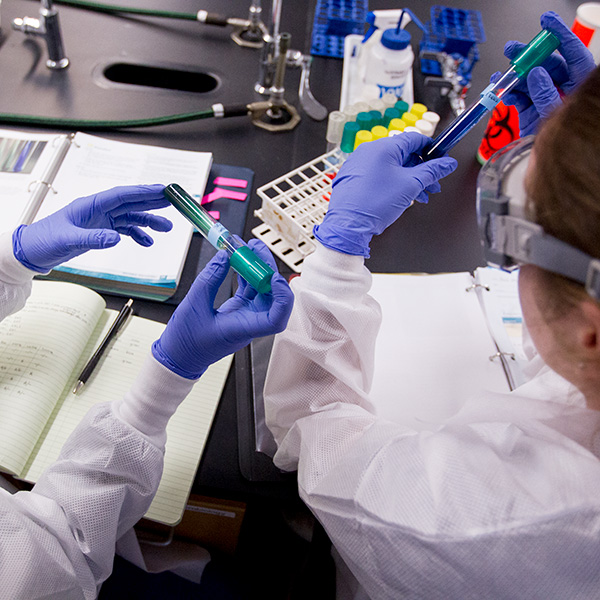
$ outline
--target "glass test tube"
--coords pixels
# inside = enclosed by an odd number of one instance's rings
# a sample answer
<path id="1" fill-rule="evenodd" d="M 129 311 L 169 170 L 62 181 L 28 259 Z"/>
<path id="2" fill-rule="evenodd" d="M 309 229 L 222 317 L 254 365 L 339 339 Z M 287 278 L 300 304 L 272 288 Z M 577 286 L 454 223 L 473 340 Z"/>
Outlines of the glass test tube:
<path id="1" fill-rule="evenodd" d="M 191 222 L 210 243 L 218 250 L 222 249 L 228 252 L 231 267 L 255 289 L 260 293 L 267 293 L 271 291 L 270 281 L 275 271 L 262 260 L 244 242 L 237 239 L 220 223 L 213 219 L 208 212 L 183 189 L 177 184 L 170 184 L 164 190 L 165 196 L 178 211 Z"/>
<path id="2" fill-rule="evenodd" d="M 509 69 L 507 69 L 496 83 L 491 84 L 482 92 L 478 101 L 460 115 L 439 135 L 425 148 L 422 157 L 425 161 L 443 156 L 471 130 L 487 112 L 492 110 L 505 94 L 520 80 L 526 76 L 533 67 L 538 66 L 556 50 L 560 42 L 549 30 L 542 30 L 523 50 L 520 54 L 511 61 Z"/>

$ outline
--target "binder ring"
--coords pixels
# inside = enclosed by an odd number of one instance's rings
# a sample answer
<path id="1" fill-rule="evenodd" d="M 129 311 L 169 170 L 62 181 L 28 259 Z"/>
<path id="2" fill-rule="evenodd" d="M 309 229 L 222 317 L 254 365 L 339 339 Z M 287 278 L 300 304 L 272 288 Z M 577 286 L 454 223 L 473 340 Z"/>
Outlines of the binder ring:
<path id="1" fill-rule="evenodd" d="M 483 288 L 487 291 L 490 291 L 490 287 L 486 285 L 478 283 L 474 283 L 466 288 L 465 291 L 470 291 L 479 287 Z"/>
<path id="2" fill-rule="evenodd" d="M 496 353 L 490 356 L 489 355 L 489 360 L 492 361 L 500 357 L 505 356 L 515 361 L 515 357 L 514 353 L 504 352 L 496 352 Z"/>
<path id="3" fill-rule="evenodd" d="M 52 184 L 48 183 L 44 181 L 36 180 L 34 180 L 29 183 L 27 190 L 29 194 L 32 190 L 32 186 L 36 185 L 43 185 L 47 187 L 49 191 L 50 191 L 55 194 L 57 194 L 58 193 L 52 185 Z"/>

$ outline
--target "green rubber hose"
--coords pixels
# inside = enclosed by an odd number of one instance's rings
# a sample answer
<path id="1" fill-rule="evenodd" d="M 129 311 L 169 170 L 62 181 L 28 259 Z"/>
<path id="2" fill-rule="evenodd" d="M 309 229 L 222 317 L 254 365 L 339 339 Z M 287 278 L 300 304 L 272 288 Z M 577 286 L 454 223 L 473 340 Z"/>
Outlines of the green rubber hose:
<path id="1" fill-rule="evenodd" d="M 158 17 L 191 20 L 197 20 L 197 13 L 186 13 L 170 11 L 146 9 L 142 8 L 125 7 L 98 3 L 84 0 L 55 0 L 55 4 L 60 4 L 89 9 L 95 11 L 112 13 L 116 12 Z"/>
<path id="2" fill-rule="evenodd" d="M 249 115 L 248 105 L 238 105 L 226 107 L 219 105 L 215 105 L 209 109 L 188 113 L 141 119 L 119 120 L 109 120 L 77 119 L 4 113 L 0 113 L 0 123 L 5 123 L 43 127 L 64 128 L 72 130 L 103 130 L 140 128 L 179 123 L 215 117 L 218 118 Z"/>

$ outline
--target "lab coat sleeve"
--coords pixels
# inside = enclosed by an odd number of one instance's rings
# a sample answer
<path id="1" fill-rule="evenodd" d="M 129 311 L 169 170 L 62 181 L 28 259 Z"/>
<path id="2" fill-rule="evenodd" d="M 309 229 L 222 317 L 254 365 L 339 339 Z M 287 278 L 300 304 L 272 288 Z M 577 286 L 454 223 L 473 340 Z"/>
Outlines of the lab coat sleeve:
<path id="1" fill-rule="evenodd" d="M 267 422 L 279 448 L 274 460 L 281 469 L 292 470 L 296 468 L 301 449 L 300 429 L 302 420 L 318 413 L 326 419 L 328 413 L 355 415 L 369 419 L 373 408 L 368 396 L 373 376 L 374 345 L 381 320 L 381 313 L 378 303 L 367 294 L 371 284 L 371 274 L 364 266 L 364 258 L 336 252 L 318 244 L 317 251 L 306 259 L 302 276 L 291 281 L 295 297 L 295 305 L 286 330 L 275 338 L 265 389 L 265 406 Z M 348 427 L 355 430 L 354 425 L 349 422 Z M 361 422 L 356 433 L 364 426 Z"/>
<path id="2" fill-rule="evenodd" d="M 0 596 L 10 590 L 10 598 L 43 598 L 95 598 L 101 584 L 111 573 L 117 539 L 138 521 L 148 509 L 157 489 L 162 474 L 166 424 L 195 382 L 180 377 L 161 366 L 150 354 L 132 387 L 123 397 L 91 409 L 66 442 L 57 461 L 45 471 L 31 491 L 20 491 L 13 495 L 0 488 Z M 33 273 L 21 265 L 13 256 L 10 234 L 3 234 L 0 238 L 0 317 L 4 318 L 22 308 L 30 292 Z"/>
<path id="3" fill-rule="evenodd" d="M 597 563 L 581 570 L 574 556 L 593 557 L 596 541 L 588 533 L 600 525 L 599 511 L 589 509 L 600 489 L 600 462 L 593 455 L 562 432 L 568 422 L 578 431 L 585 422 L 589 436 L 600 424 L 600 416 L 583 408 L 503 394 L 477 398 L 435 431 L 417 431 L 404 424 L 377 418 L 368 396 L 373 372 L 374 345 L 380 320 L 378 306 L 368 295 L 370 277 L 359 257 L 341 255 L 320 246 L 306 260 L 302 275 L 293 281 L 295 304 L 287 329 L 275 338 L 264 391 L 266 419 L 279 447 L 273 461 L 284 470 L 298 469 L 299 495 L 318 518 L 347 566 L 372 598 L 394 600 L 398 598 L 427 599 L 582 597 L 573 592 L 600 586 Z M 562 540 L 567 540 L 572 551 L 565 553 Z M 565 575 L 577 572 L 579 579 Z M 403 387 L 398 381 L 398 397 Z"/>

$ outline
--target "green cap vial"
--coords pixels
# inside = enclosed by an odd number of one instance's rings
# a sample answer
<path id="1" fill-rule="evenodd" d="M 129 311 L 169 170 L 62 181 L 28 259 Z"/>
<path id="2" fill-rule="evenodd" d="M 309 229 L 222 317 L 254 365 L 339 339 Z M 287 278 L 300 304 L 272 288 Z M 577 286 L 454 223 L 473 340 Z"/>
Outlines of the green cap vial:
<path id="1" fill-rule="evenodd" d="M 218 250 L 225 249 L 229 256 L 230 266 L 256 290 L 260 293 L 267 293 L 271 291 L 271 279 L 274 273 L 273 269 L 255 254 L 251 248 L 231 234 L 222 224 L 218 222 L 178 184 L 170 184 L 164 189 L 165 196 L 178 211 L 191 222 L 210 243 Z"/>
<path id="2" fill-rule="evenodd" d="M 521 78 L 527 75 L 534 67 L 538 66 L 556 50 L 560 44 L 559 39 L 549 31 L 544 29 L 539 34 L 535 36 L 518 56 L 513 59 L 510 63 Z"/>

